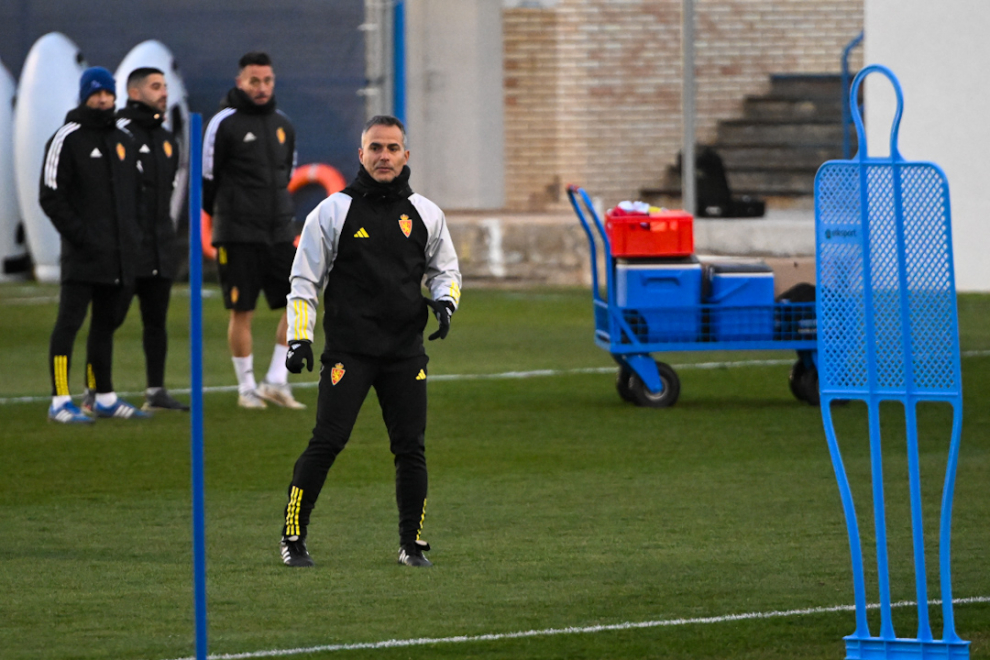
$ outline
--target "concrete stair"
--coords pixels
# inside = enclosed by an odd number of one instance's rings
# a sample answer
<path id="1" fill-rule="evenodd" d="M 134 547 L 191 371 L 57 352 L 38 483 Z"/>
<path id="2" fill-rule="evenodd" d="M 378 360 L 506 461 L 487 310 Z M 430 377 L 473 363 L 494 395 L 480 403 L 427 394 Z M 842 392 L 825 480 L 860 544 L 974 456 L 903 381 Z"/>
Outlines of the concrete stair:
<path id="1" fill-rule="evenodd" d="M 770 91 L 766 95 L 746 97 L 743 106 L 743 118 L 719 121 L 713 146 L 723 160 L 730 189 L 734 196 L 748 195 L 767 199 L 770 205 L 809 207 L 813 194 L 814 178 L 819 166 L 826 161 L 843 157 L 842 97 L 841 80 L 839 74 L 779 74 L 770 76 Z M 669 165 L 660 186 L 641 190 L 643 198 L 666 200 L 680 195 L 680 175 L 675 165 Z M 855 131 L 852 131 L 852 148 L 855 153 Z"/>

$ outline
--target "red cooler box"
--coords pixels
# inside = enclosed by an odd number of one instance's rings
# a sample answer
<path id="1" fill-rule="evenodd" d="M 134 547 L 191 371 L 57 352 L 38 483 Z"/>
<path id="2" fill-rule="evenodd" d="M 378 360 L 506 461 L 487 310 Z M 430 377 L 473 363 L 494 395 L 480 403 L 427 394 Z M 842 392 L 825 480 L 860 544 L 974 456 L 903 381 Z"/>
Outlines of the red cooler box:
<path id="1" fill-rule="evenodd" d="M 614 208 L 606 213 L 606 230 L 611 246 L 611 254 L 615 257 L 641 257 L 688 256 L 693 254 L 693 217 L 687 212 L 680 210 L 663 210 L 658 213 L 650 214 L 627 213 L 618 208 Z"/>

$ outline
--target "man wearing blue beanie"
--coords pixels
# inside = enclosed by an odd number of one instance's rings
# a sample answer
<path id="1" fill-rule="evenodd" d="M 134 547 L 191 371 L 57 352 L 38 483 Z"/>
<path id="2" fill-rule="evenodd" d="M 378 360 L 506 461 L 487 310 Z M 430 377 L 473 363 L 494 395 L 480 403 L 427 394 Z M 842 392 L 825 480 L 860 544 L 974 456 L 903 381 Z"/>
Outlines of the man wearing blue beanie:
<path id="1" fill-rule="evenodd" d="M 50 342 L 49 366 L 53 399 L 47 415 L 50 421 L 68 424 L 88 424 L 94 421 L 71 402 L 68 375 L 74 341 L 92 303 L 90 330 L 87 342 L 87 383 L 97 392 L 93 412 L 96 417 L 130 419 L 150 416 L 116 396 L 111 379 L 113 336 L 125 286 L 134 280 L 134 260 L 138 245 L 137 209 L 139 184 L 136 152 L 129 134 L 117 128 L 115 120 L 115 82 L 110 72 L 98 66 L 85 70 L 80 80 L 79 106 L 67 113 L 65 123 L 46 144 L 39 197 L 40 204 L 61 236 L 61 291 L 57 318 Z"/>
<path id="2" fill-rule="evenodd" d="M 105 91 L 115 98 L 116 94 L 116 83 L 110 71 L 102 67 L 90 67 L 83 72 L 80 82 L 79 104 L 86 104 L 87 100 L 94 94 L 101 91 Z"/>

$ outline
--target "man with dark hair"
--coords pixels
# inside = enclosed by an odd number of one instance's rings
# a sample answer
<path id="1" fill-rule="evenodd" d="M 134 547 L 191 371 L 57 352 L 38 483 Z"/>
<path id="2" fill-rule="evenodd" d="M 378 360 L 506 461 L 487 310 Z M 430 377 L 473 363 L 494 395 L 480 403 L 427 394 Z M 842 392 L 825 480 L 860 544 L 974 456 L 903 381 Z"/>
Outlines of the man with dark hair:
<path id="1" fill-rule="evenodd" d="M 173 134 L 162 126 L 168 104 L 168 89 L 164 73 L 157 68 L 143 67 L 131 72 L 127 80 L 128 102 L 118 113 L 117 127 L 132 135 L 136 145 L 140 174 L 140 191 L 138 209 L 140 241 L 136 255 L 136 280 L 125 292 L 119 322 L 123 322 L 134 295 L 139 299 L 143 331 L 143 346 L 146 362 L 146 399 L 143 410 L 189 410 L 189 406 L 173 399 L 164 387 L 164 376 L 167 351 L 167 331 L 166 322 L 172 285 L 177 271 L 178 261 L 175 226 L 170 214 L 170 205 L 179 159 L 178 147 Z"/>
<path id="2" fill-rule="evenodd" d="M 359 410 L 372 386 L 376 390 L 394 457 L 399 529 L 398 563 L 415 567 L 432 566 L 423 553 L 431 548 L 421 537 L 428 487 L 425 445 L 428 358 L 424 351 L 423 332 L 432 309 L 440 327 L 428 339 L 446 338 L 452 315 L 459 303 L 461 278 L 456 254 L 441 208 L 409 188 L 408 151 L 403 123 L 392 116 L 375 116 L 362 131 L 358 175 L 344 190 L 325 199 L 307 218 L 292 269 L 288 311 L 289 322 L 287 368 L 294 373 L 313 366 L 313 344 L 319 292 L 324 291 L 324 329 L 326 341 L 322 356 L 316 422 L 309 444 L 295 464 L 280 545 L 283 564 L 294 567 L 314 566 L 306 546 L 307 525 L 331 465 L 347 443 Z M 430 291 L 429 299 L 421 294 L 423 282 Z"/>
<path id="3" fill-rule="evenodd" d="M 266 401 L 297 410 L 306 407 L 295 400 L 287 381 L 286 356 L 286 318 L 284 312 L 276 329 L 276 344 L 265 380 L 259 386 L 254 378 L 252 321 L 258 294 L 263 291 L 271 309 L 285 308 L 289 274 L 294 253 L 293 208 L 287 187 L 295 164 L 295 131 L 289 119 L 277 109 L 273 92 L 275 81 L 271 58 L 265 53 L 252 52 L 242 56 L 235 87 L 227 94 L 224 108 L 211 119 L 206 130 L 203 153 L 203 209 L 213 217 L 212 244 L 217 247 L 217 259 L 225 306 L 229 310 L 228 341 L 238 382 L 238 405 L 247 408 L 266 408 Z"/>
<path id="4" fill-rule="evenodd" d="M 61 287 L 58 315 L 50 340 L 49 364 L 53 396 L 48 416 L 51 421 L 70 424 L 87 423 L 94 421 L 72 403 L 69 391 L 69 369 L 74 341 L 92 302 L 92 314 L 87 345 L 89 376 L 96 393 L 92 411 L 96 416 L 127 419 L 142 418 L 150 416 L 118 397 L 113 388 L 111 375 L 113 340 L 125 287 L 134 280 L 137 243 L 136 199 L 138 186 L 136 150 L 129 135 L 118 129 L 114 121 L 115 82 L 111 73 L 100 66 L 84 70 L 80 81 L 79 106 L 67 113 L 66 122 L 46 144 L 38 201 L 61 235 Z"/>

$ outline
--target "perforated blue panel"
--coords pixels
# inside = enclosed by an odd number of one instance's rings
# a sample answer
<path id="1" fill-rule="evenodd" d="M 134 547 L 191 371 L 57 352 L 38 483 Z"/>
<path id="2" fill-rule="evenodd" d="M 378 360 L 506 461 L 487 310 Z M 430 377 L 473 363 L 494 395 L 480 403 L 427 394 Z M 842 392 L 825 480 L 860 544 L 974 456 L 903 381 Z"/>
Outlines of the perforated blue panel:
<path id="1" fill-rule="evenodd" d="M 820 270 L 817 288 L 819 312 L 818 326 L 819 346 L 819 381 L 822 389 L 865 389 L 868 385 L 864 296 L 863 252 L 860 238 L 862 233 L 859 167 L 855 164 L 827 163 L 818 174 L 816 203 L 819 210 L 818 245 Z"/>
<path id="2" fill-rule="evenodd" d="M 958 391 L 961 382 L 957 364 L 958 345 L 951 271 L 948 189 L 941 171 L 926 163 L 876 164 L 839 161 L 824 164 L 817 179 L 819 284 L 820 383 L 823 391 L 862 393 L 869 390 L 880 392 L 948 393 Z M 868 365 L 875 364 L 872 384 Z"/>
<path id="3" fill-rule="evenodd" d="M 948 189 L 942 174 L 934 165 L 913 164 L 902 167 L 902 181 L 904 197 L 903 210 L 905 230 L 907 279 L 909 290 L 909 320 L 911 328 L 911 348 L 914 383 L 918 390 L 949 392 L 961 391 L 961 377 L 956 357 L 959 351 L 952 268 L 948 257 L 951 253 Z"/>

